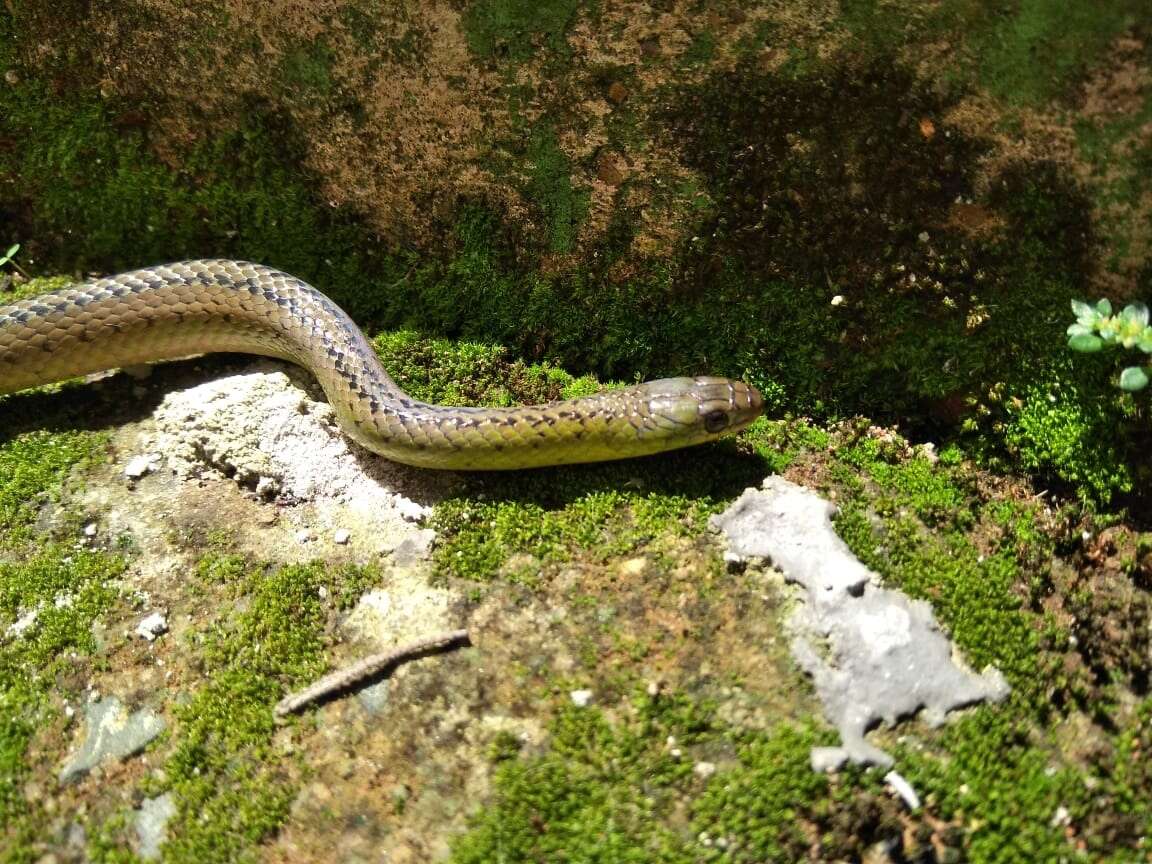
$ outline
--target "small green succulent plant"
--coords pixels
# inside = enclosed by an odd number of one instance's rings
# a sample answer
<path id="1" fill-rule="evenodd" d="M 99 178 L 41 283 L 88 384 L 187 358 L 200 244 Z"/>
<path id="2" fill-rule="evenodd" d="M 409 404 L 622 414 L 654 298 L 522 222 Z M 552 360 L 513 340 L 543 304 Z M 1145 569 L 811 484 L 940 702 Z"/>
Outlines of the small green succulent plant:
<path id="1" fill-rule="evenodd" d="M 1110 300 L 1102 299 L 1093 305 L 1073 299 L 1071 307 L 1078 320 L 1067 328 L 1068 346 L 1074 350 L 1087 353 L 1100 351 L 1107 346 L 1118 346 L 1128 349 L 1136 348 L 1146 354 L 1152 354 L 1152 328 L 1149 324 L 1149 308 L 1143 303 L 1126 305 L 1118 314 L 1113 315 Z M 1120 374 L 1119 386 L 1126 391 L 1140 391 L 1148 385 L 1152 371 L 1152 364 L 1127 366 Z"/>

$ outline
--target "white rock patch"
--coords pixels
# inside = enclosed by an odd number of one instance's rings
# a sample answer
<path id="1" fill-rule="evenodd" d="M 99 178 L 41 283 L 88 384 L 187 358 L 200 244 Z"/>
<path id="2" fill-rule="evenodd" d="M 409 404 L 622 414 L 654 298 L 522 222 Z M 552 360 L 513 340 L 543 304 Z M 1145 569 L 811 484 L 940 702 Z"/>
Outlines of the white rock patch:
<path id="1" fill-rule="evenodd" d="M 217 379 L 166 395 L 154 414 L 155 434 L 147 451 L 164 453 L 169 467 L 181 478 L 229 477 L 262 498 L 293 504 L 306 502 L 315 506 L 317 518 L 297 536 L 298 542 L 310 542 L 320 535 L 330 539 L 341 530 L 341 545 L 357 536 L 379 553 L 393 550 L 418 530 L 412 525 L 425 519 L 431 507 L 394 491 L 397 465 L 354 449 L 340 430 L 330 405 L 315 401 L 275 364 L 258 362 L 256 371 Z"/>
<path id="2" fill-rule="evenodd" d="M 831 525 L 835 507 L 809 490 L 778 477 L 768 477 L 760 490 L 749 489 L 711 523 L 727 536 L 731 558 L 767 558 L 790 581 L 803 587 L 806 599 L 789 620 L 794 658 L 812 677 L 828 718 L 840 731 L 842 747 L 813 749 L 812 764 L 818 770 L 832 770 L 847 761 L 891 767 L 892 757 L 865 741 L 865 732 L 881 720 L 891 725 L 920 711 L 929 724 L 941 724 L 950 710 L 985 700 L 1000 701 L 1010 690 L 1000 671 L 990 668 L 977 676 L 956 661 L 957 651 L 941 631 L 928 604 L 879 585 L 879 577 L 854 557 Z M 911 807 L 914 795 L 898 790 Z"/>
<path id="3" fill-rule="evenodd" d="M 167 632 L 169 628 L 166 614 L 159 612 L 154 612 L 139 621 L 135 631 L 136 635 L 150 642 Z"/>

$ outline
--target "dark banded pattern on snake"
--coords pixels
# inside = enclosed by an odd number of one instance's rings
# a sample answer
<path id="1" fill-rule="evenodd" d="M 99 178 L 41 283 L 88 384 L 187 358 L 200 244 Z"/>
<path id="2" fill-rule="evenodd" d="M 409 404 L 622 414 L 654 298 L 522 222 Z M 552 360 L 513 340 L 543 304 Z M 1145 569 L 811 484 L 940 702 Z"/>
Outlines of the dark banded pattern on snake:
<path id="1" fill-rule="evenodd" d="M 516 408 L 448 407 L 414 401 L 388 376 L 363 333 L 335 303 L 307 283 L 269 267 L 241 261 L 198 260 L 136 270 L 0 307 L 0 395 L 112 368 L 215 352 L 251 353 L 288 360 L 309 370 L 317 378 L 346 434 L 364 447 L 395 461 L 430 468 L 478 470 L 511 469 L 628 458 L 697 444 L 746 427 L 763 409 L 757 390 L 737 380 L 709 377 L 662 379 L 577 399 Z"/>

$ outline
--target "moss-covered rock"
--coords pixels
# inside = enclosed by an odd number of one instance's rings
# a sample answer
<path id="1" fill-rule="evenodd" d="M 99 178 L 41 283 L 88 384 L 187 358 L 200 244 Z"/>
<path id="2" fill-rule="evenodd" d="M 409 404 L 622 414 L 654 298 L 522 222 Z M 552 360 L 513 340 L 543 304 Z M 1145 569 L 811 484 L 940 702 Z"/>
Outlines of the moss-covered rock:
<path id="1" fill-rule="evenodd" d="M 395 823 L 445 826 L 474 806 L 470 831 L 406 853 L 468 861 L 568 857 L 667 862 L 863 857 L 878 842 L 910 860 L 1122 860 L 1148 836 L 1148 584 L 1146 405 L 1111 390 L 1107 363 L 1065 353 L 1068 298 L 1142 299 L 1152 286 L 1149 189 L 1152 39 L 1141 0 L 1106 0 L 1082 8 L 1029 0 L 994 10 L 978 2 L 627 2 L 231 2 L 97 4 L 11 0 L 0 13 L 0 167 L 4 223 L 29 273 L 110 271 L 184 257 L 235 256 L 279 266 L 325 289 L 371 331 L 386 365 L 419 398 L 503 405 L 589 392 L 600 379 L 711 372 L 744 376 L 763 389 L 772 413 L 737 442 L 642 462 L 460 481 L 436 508 L 435 578 L 461 588 L 508 645 L 537 628 L 547 640 L 491 669 L 463 667 L 479 692 L 450 707 L 431 678 L 416 678 L 419 698 L 386 740 L 355 725 L 323 729 L 374 764 L 331 756 L 310 723 L 278 733 L 269 704 L 318 670 L 332 621 L 381 574 L 321 565 L 266 565 L 192 532 L 169 537 L 175 555 L 203 558 L 194 587 L 213 601 L 172 660 L 180 693 L 167 739 L 148 752 L 156 775 L 116 774 L 108 796 L 42 785 L 67 743 L 65 704 L 104 663 L 123 669 L 136 661 L 100 648 L 102 626 L 127 622 L 118 583 L 136 554 L 111 539 L 89 542 L 67 491 L 96 470 L 125 407 L 87 387 L 0 399 L 0 627 L 28 626 L 0 647 L 0 805 L 5 856 L 32 861 L 76 830 L 48 810 L 86 812 L 90 856 L 107 862 L 131 857 L 130 800 L 168 790 L 179 799 L 165 854 L 170 861 L 277 857 L 293 842 L 330 858 L 333 836 L 371 836 L 375 851 Z M 771 469 L 835 495 L 842 537 L 889 583 L 928 601 L 971 664 L 999 666 L 1015 689 L 1005 706 L 976 710 L 945 730 L 877 731 L 924 802 L 908 815 L 869 772 L 811 775 L 805 753 L 828 733 L 802 713 L 803 683 L 769 641 L 781 601 L 754 579 L 728 570 L 704 534 L 705 519 Z M 544 732 L 491 736 L 489 766 L 441 749 L 488 725 Z M 866 421 L 833 422 L 856 413 L 898 424 L 910 441 L 939 441 L 940 457 Z M 567 692 L 594 685 L 598 702 L 578 709 Z M 790 697 L 765 723 L 773 686 Z M 360 770 L 372 795 L 349 792 Z"/>

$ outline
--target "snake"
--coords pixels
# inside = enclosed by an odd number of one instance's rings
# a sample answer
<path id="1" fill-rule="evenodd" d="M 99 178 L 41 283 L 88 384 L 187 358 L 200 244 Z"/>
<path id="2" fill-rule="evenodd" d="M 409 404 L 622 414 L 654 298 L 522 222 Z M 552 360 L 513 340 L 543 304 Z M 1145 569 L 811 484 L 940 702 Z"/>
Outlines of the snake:
<path id="1" fill-rule="evenodd" d="M 336 303 L 306 282 L 269 266 L 244 261 L 213 259 L 184 261 L 134 270 L 0 306 L 0 395 L 123 367 L 219 352 L 263 355 L 297 364 L 315 376 L 344 434 L 366 449 L 394 461 L 425 468 L 465 470 L 505 470 L 631 458 L 699 444 L 746 428 L 763 410 L 763 399 L 755 387 L 738 380 L 709 376 L 667 378 L 539 405 L 487 408 L 429 404 L 412 398 L 388 375 L 366 336 Z"/>

